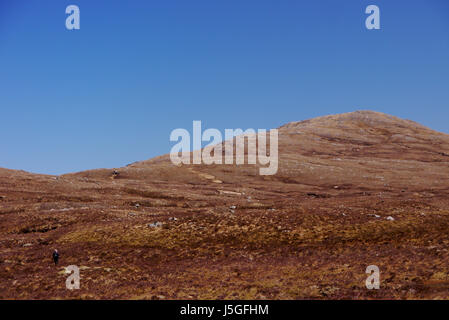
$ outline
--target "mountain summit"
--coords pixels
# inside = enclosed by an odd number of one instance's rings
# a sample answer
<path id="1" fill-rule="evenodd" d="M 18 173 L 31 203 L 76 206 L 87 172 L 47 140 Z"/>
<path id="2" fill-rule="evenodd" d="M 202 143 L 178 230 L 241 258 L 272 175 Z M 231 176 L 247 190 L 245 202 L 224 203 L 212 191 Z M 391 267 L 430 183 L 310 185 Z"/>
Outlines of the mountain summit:
<path id="1" fill-rule="evenodd" d="M 293 183 L 298 190 L 323 189 L 329 188 L 335 194 L 334 186 L 344 185 L 346 190 L 375 190 L 380 191 L 409 189 L 416 191 L 431 188 L 435 190 L 445 189 L 448 183 L 449 135 L 434 131 L 410 120 L 405 120 L 382 113 L 370 111 L 357 111 L 349 113 L 325 116 L 303 121 L 289 123 L 279 128 L 279 169 L 276 175 L 269 177 L 258 176 L 256 167 L 248 165 L 195 165 L 174 167 L 171 163 L 168 155 L 137 163 L 121 169 L 126 177 L 137 179 L 168 179 L 185 183 L 213 184 L 213 180 L 220 181 L 225 184 L 242 185 L 258 184 L 262 181 L 272 181 L 259 187 L 269 189 L 278 183 L 282 185 L 288 181 L 289 189 Z M 106 175 L 110 172 L 102 170 L 78 174 L 84 176 Z"/>

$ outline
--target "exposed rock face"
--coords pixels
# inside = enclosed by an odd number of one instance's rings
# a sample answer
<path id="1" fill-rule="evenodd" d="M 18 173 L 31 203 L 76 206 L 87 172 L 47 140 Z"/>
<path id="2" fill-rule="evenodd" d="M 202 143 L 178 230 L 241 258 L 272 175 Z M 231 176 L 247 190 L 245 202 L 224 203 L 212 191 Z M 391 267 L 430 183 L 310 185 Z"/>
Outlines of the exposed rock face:
<path id="1" fill-rule="evenodd" d="M 275 298 L 449 298 L 449 135 L 436 132 L 414 122 L 371 111 L 360 111 L 290 123 L 279 128 L 279 169 L 275 176 L 260 176 L 255 165 L 204 165 L 174 166 L 167 155 L 116 169 L 100 169 L 54 177 L 0 168 L 0 298 L 71 298 L 83 295 L 99 298 L 150 298 L 160 296 L 168 298 Z M 65 275 L 57 273 L 70 264 L 83 266 L 80 292 L 65 290 Z M 365 288 L 366 267 L 373 264 L 380 267 L 382 290 L 369 291 Z M 55 247 L 61 252 L 60 270 L 51 264 L 51 252 Z"/>

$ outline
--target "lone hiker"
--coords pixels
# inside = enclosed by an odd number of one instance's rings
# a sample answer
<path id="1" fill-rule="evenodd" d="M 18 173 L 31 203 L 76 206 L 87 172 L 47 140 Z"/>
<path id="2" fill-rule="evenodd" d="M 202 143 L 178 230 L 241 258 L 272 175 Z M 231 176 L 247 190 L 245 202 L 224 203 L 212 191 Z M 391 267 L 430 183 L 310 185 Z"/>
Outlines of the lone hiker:
<path id="1" fill-rule="evenodd" d="M 59 256 L 58 250 L 56 249 L 55 249 L 52 255 L 53 256 L 53 260 L 56 266 L 58 264 Z"/>

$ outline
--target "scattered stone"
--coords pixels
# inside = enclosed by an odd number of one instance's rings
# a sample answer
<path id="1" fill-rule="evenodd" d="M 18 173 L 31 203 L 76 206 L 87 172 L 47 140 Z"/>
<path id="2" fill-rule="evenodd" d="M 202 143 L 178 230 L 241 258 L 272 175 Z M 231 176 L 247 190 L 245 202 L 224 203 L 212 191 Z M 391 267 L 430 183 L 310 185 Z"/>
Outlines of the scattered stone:
<path id="1" fill-rule="evenodd" d="M 32 243 L 27 243 L 23 244 L 23 247 L 28 247 L 32 246 Z"/>
<path id="2" fill-rule="evenodd" d="M 416 290 L 414 289 L 409 289 L 409 291 L 408 291 L 410 295 L 415 295 L 416 294 Z"/>
<path id="3" fill-rule="evenodd" d="M 137 214 L 133 212 L 129 212 L 128 215 L 133 216 L 135 216 Z"/>
<path id="4" fill-rule="evenodd" d="M 236 206 L 235 205 L 228 207 L 232 210 L 235 210 L 236 208 Z"/>
<path id="5" fill-rule="evenodd" d="M 162 222 L 156 222 L 148 224 L 148 227 L 153 228 L 163 227 L 161 226 L 163 225 Z"/>
<path id="6" fill-rule="evenodd" d="M 179 220 L 175 217 L 171 217 L 170 216 L 169 221 L 176 221 Z"/>
<path id="7" fill-rule="evenodd" d="M 391 216 L 388 216 L 386 219 L 387 220 L 392 221 L 396 220 Z"/>
<path id="8" fill-rule="evenodd" d="M 134 206 L 137 208 L 141 207 L 140 206 L 139 202 L 138 204 L 137 202 Z"/>

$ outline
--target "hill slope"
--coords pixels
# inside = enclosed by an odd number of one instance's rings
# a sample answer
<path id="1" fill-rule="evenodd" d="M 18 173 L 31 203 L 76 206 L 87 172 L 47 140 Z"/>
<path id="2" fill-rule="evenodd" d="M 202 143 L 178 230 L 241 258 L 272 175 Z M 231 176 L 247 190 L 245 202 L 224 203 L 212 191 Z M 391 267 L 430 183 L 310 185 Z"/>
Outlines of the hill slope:
<path id="1" fill-rule="evenodd" d="M 254 165 L 190 165 L 174 166 L 167 155 L 116 169 L 101 169 L 60 176 L 36 175 L 0 168 L 0 256 L 0 298 L 229 298 L 264 298 L 285 299 L 308 298 L 449 298 L 449 259 L 447 250 L 449 242 L 449 135 L 436 132 L 410 121 L 371 111 L 359 111 L 290 123 L 279 128 L 279 170 L 275 176 L 261 176 Z M 61 251 L 61 266 L 73 264 L 81 267 L 81 290 L 73 292 L 65 289 L 64 268 L 51 266 L 51 250 L 56 247 Z M 368 291 L 365 287 L 365 267 L 373 263 L 381 269 L 381 290 Z"/>

